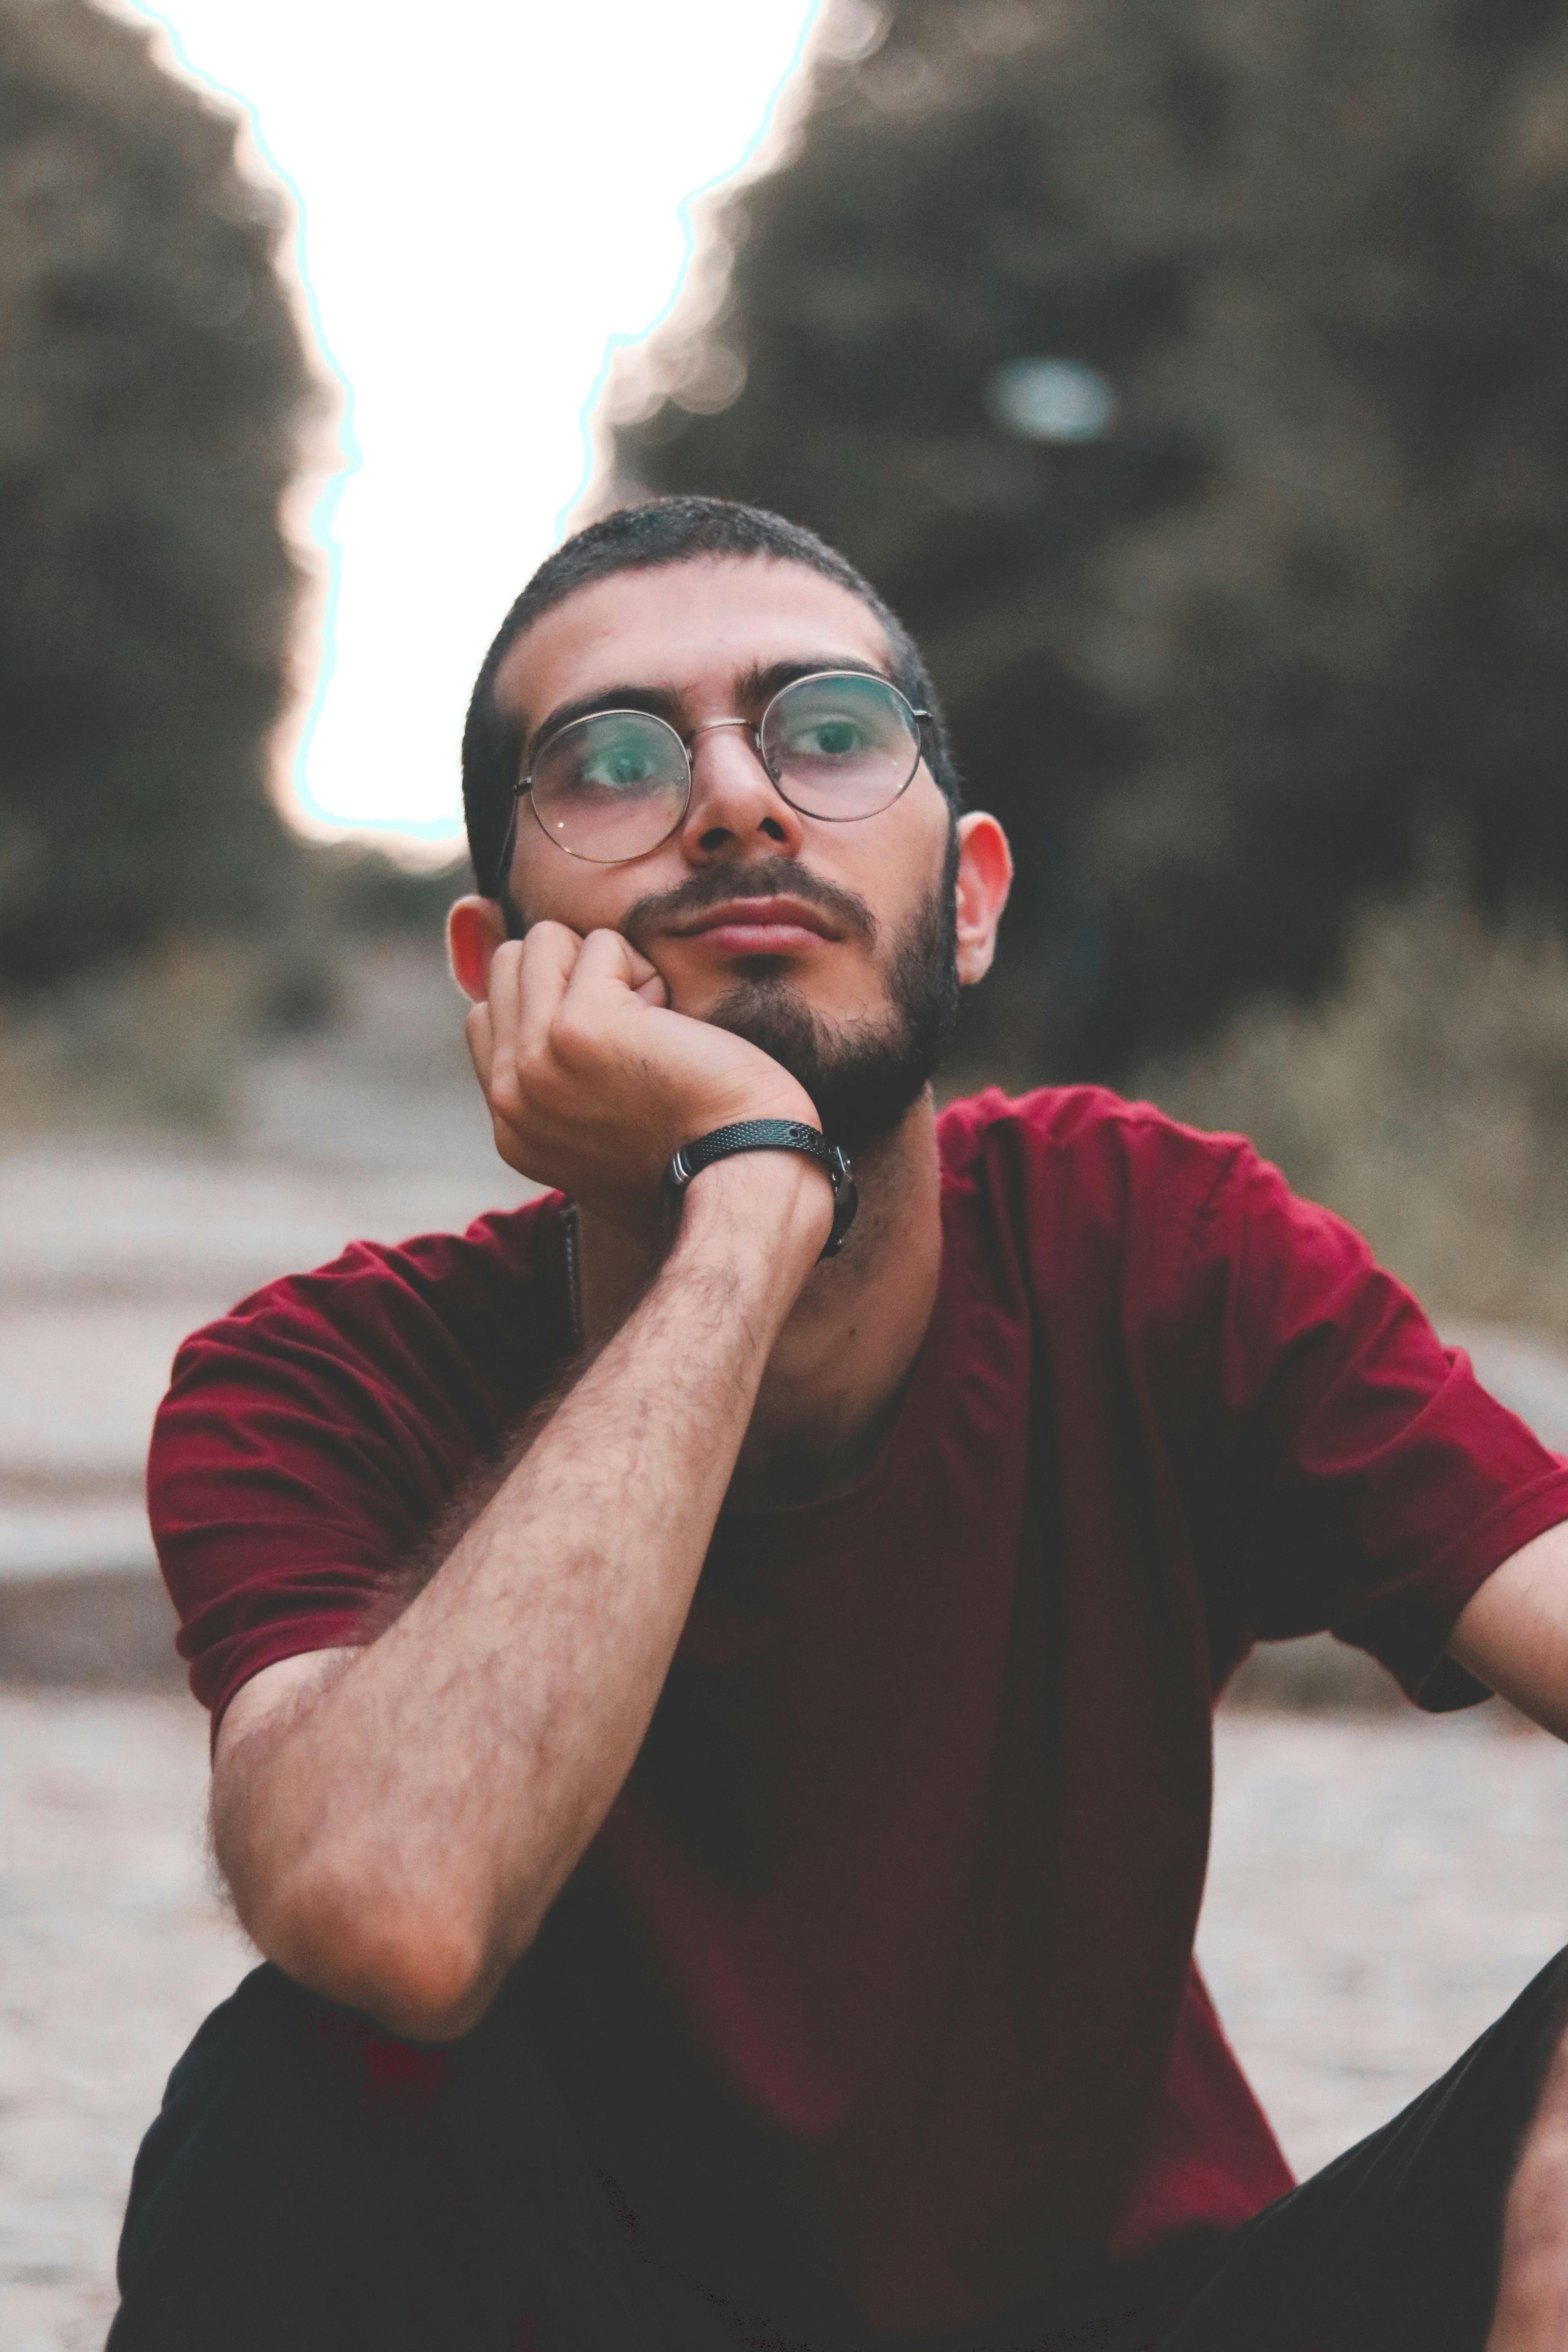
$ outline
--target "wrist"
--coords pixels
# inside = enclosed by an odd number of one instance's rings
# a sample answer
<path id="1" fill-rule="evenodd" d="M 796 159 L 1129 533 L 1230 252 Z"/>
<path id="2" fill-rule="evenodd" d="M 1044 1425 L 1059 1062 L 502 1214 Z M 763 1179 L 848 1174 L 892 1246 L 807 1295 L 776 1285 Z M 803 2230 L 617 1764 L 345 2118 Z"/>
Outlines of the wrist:
<path id="1" fill-rule="evenodd" d="M 731 1122 L 700 1135 L 678 1148 L 667 1164 L 663 1182 L 667 1208 L 672 1221 L 679 1217 L 684 1192 L 697 1174 L 727 1159 L 756 1153 L 781 1152 L 801 1157 L 822 1171 L 830 1183 L 835 1211 L 822 1256 L 837 1256 L 857 1215 L 858 1199 L 852 1164 L 842 1146 L 830 1142 L 816 1124 L 795 1119 L 754 1118 Z"/>
<path id="2" fill-rule="evenodd" d="M 802 1278 L 820 1256 L 832 1229 L 836 1206 L 833 1184 L 825 1168 L 797 1153 L 779 1150 L 736 1153 L 700 1170 L 689 1181 L 679 1201 L 679 1221 L 672 1257 L 693 1246 L 708 1256 L 719 1245 L 786 1270 L 799 1258 Z"/>

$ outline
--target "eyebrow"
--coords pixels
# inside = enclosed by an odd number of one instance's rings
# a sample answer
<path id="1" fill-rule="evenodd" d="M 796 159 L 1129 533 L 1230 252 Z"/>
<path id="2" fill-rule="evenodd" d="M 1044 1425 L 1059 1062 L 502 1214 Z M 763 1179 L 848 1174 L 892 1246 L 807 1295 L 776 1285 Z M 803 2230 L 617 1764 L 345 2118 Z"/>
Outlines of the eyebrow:
<path id="1" fill-rule="evenodd" d="M 525 741 L 523 759 L 524 772 L 545 741 L 577 720 L 613 710 L 642 710 L 664 720 L 680 734 L 683 711 L 680 692 L 671 686 L 624 683 L 607 687 L 557 705 Z M 825 654 L 803 658 L 754 666 L 736 675 L 733 688 L 738 715 L 762 708 L 786 686 L 806 676 L 846 671 L 892 680 L 887 666 L 859 656 Z"/>

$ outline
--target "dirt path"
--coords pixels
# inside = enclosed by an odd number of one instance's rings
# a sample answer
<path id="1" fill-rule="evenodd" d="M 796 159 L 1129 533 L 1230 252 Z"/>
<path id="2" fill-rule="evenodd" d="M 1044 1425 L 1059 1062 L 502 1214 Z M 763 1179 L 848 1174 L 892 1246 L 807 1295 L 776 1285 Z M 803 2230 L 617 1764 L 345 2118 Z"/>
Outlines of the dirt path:
<path id="1" fill-rule="evenodd" d="M 1542 1735 L 1510 1733 L 1489 1721 L 1238 1717 L 1222 1719 L 1215 1853 L 1199 1947 L 1222 2012 L 1295 2164 L 1309 2169 L 1391 2114 L 1447 2064 L 1568 1936 L 1568 1751 Z M 111 2257 L 132 2158 L 171 2064 L 202 2017 L 250 1964 L 246 1943 L 214 1895 L 203 1857 L 205 1720 L 183 1698 L 0 1693 L 0 2340 L 10 2352 L 97 2352 L 112 2307 Z"/>

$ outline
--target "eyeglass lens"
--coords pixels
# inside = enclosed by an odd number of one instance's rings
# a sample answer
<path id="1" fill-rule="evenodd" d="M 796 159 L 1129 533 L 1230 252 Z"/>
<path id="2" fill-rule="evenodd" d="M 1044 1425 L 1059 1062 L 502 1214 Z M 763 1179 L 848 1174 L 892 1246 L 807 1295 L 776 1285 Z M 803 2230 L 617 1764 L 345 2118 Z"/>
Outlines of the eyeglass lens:
<path id="1" fill-rule="evenodd" d="M 531 773 L 530 789 L 538 822 L 563 850 L 591 862 L 616 863 L 637 856 L 660 845 L 680 823 L 689 798 L 690 769 L 685 745 L 672 729 L 652 714 L 614 710 L 572 722 L 542 749 Z M 759 738 L 763 763 L 784 797 L 803 813 L 838 822 L 875 814 L 900 796 L 919 765 L 919 727 L 905 699 L 883 679 L 852 672 L 802 678 L 781 690 L 765 711 Z"/>
<path id="2" fill-rule="evenodd" d="M 764 715 L 760 745 L 763 763 L 786 799 L 801 812 L 840 821 L 876 814 L 898 797 L 911 778 L 920 758 L 919 730 L 908 704 L 885 680 L 853 672 L 801 678 L 776 696 Z"/>
<path id="3" fill-rule="evenodd" d="M 657 847 L 679 824 L 689 793 L 689 770 L 684 744 L 671 728 L 647 713 L 615 711 L 590 716 L 565 727 L 540 752 L 531 773 L 531 789 L 535 814 L 547 834 L 569 853 L 593 862 L 615 863 Z"/>

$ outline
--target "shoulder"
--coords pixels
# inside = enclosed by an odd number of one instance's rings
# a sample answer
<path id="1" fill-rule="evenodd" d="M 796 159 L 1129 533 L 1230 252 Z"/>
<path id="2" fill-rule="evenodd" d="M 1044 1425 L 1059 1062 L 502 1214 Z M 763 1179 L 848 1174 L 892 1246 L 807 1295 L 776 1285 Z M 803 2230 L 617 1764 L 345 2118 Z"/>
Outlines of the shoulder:
<path id="1" fill-rule="evenodd" d="M 1208 1133 L 1184 1125 L 1149 1102 L 1127 1099 L 1101 1086 L 1084 1084 L 1037 1088 L 1012 1097 L 994 1087 L 950 1103 L 940 1113 L 938 1124 L 944 1162 L 955 1164 L 1005 1139 L 1026 1151 L 1056 1155 L 1113 1154 L 1134 1157 L 1173 1153 L 1220 1161 L 1247 1148 L 1245 1139 L 1236 1134 Z"/>
<path id="2" fill-rule="evenodd" d="M 1037 1089 L 1013 1098 L 994 1088 L 946 1107 L 937 1122 L 944 1182 L 959 1191 L 1014 1190 L 1020 1200 L 1044 1198 L 1058 1211 L 1070 1205 L 1079 1216 L 1109 1226 L 1120 1225 L 1157 1206 L 1161 1225 L 1168 1227 L 1178 1209 L 1195 1214 L 1240 1171 L 1263 1165 L 1243 1137 L 1191 1129 L 1148 1103 L 1124 1099 L 1105 1087 L 1085 1085 Z"/>
<path id="3" fill-rule="evenodd" d="M 148 1473 L 148 1513 L 197 1696 L 218 1712 L 247 1676 L 281 1657 L 362 1640 L 363 1612 L 391 1570 L 408 1559 L 473 1464 L 488 1456 L 549 1386 L 569 1348 L 567 1301 L 559 1246 L 560 1196 L 551 1194 L 517 1211 L 483 1217 L 462 1234 L 426 1234 L 395 1246 L 356 1242 L 328 1265 L 269 1284 L 184 1343 L 154 1427 Z"/>
<path id="4" fill-rule="evenodd" d="M 279 1278 L 241 1300 L 229 1313 L 194 1333 L 177 1352 L 163 1423 L 191 1395 L 218 1386 L 309 1394 L 322 1412 L 337 1413 L 381 1391 L 395 1392 L 409 1406 L 446 1404 L 466 1421 L 484 1423 L 490 1409 L 506 1411 L 510 1393 L 544 1376 L 564 1349 L 566 1301 L 559 1265 L 559 1195 L 547 1195 L 517 1210 L 486 1214 L 461 1234 L 427 1234 L 394 1245 L 357 1241 L 322 1267 Z"/>
<path id="5" fill-rule="evenodd" d="M 1150 1317 L 1214 1309 L 1241 1281 L 1258 1298 L 1303 1284 L 1319 1297 L 1377 1271 L 1363 1239 L 1330 1211 L 1293 1194 L 1281 1174 L 1239 1134 L 1195 1130 L 1145 1102 L 1128 1101 L 1102 1087 L 1075 1085 L 1009 1097 L 994 1089 L 948 1107 L 938 1125 L 949 1213 L 980 1222 L 1016 1250 L 1037 1298 L 1089 1290 Z"/>

